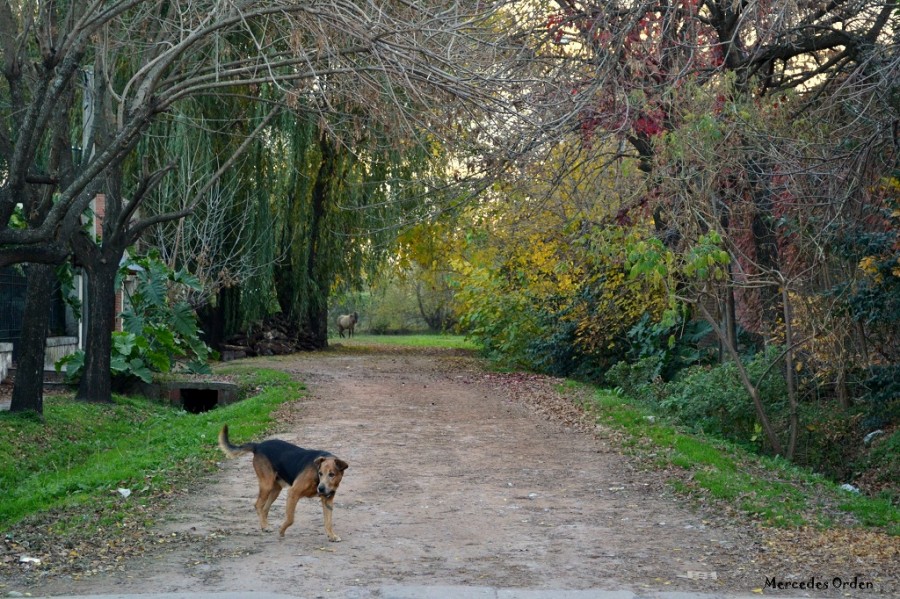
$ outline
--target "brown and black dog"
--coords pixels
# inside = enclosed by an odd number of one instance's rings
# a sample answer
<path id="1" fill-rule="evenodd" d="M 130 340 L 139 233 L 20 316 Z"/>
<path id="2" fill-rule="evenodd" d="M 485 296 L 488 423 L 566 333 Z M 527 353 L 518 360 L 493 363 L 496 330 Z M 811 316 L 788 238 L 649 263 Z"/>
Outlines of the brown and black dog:
<path id="1" fill-rule="evenodd" d="M 284 536 L 286 529 L 293 524 L 297 502 L 302 498 L 320 497 L 322 503 L 325 531 L 330 541 L 337 542 L 341 540 L 333 531 L 332 519 L 334 497 L 348 464 L 327 451 L 306 449 L 281 440 L 269 440 L 258 443 L 247 443 L 235 446 L 229 441 L 227 424 L 220 431 L 218 442 L 220 449 L 230 458 L 242 453 L 252 453 L 254 466 L 259 484 L 259 495 L 255 504 L 262 530 L 267 530 L 269 509 L 283 488 L 287 488 L 286 517 L 279 530 L 280 536 Z"/>

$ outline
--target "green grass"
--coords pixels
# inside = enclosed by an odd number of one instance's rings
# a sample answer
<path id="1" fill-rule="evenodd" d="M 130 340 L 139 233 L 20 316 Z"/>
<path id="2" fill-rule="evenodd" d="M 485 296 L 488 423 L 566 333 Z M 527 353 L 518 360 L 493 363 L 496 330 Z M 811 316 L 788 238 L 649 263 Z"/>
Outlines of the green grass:
<path id="1" fill-rule="evenodd" d="M 243 440 L 259 436 L 272 422 L 270 415 L 277 406 L 300 395 L 300 386 L 283 373 L 246 367 L 222 371 L 236 375 L 242 388 L 256 390 L 256 394 L 248 399 L 201 414 L 190 414 L 177 407 L 141 398 L 115 397 L 112 404 L 76 402 L 69 396 L 51 396 L 45 400 L 43 423 L 33 416 L 2 412 L 0 419 L 0 534 L 27 517 L 51 511 L 72 512 L 72 520 L 59 519 L 55 525 L 60 532 L 83 518 L 78 511 L 102 505 L 113 510 L 105 518 L 115 522 L 124 516 L 119 510 L 127 510 L 140 503 L 143 497 L 168 492 L 180 479 L 208 470 L 221 456 L 216 448 L 217 434 L 223 423 L 229 423 L 234 439 Z M 126 503 L 116 491 L 119 487 L 130 489 L 133 494 Z"/>
<path id="2" fill-rule="evenodd" d="M 862 523 L 868 526 L 886 527 L 888 532 L 896 536 L 900 536 L 900 509 L 885 497 L 873 498 L 851 494 L 840 503 L 841 509 L 852 514 Z"/>
<path id="3" fill-rule="evenodd" d="M 412 334 L 410 335 L 355 335 L 351 338 L 332 337 L 329 342 L 333 344 L 340 343 L 349 346 L 385 345 L 418 348 L 437 348 L 475 350 L 479 349 L 478 345 L 468 340 L 462 335 Z"/>
<path id="4" fill-rule="evenodd" d="M 624 396 L 599 388 L 585 406 L 595 412 L 597 420 L 625 433 L 624 446 L 633 447 L 635 453 L 654 456 L 652 463 L 657 467 L 680 470 L 683 475 L 673 477 L 671 485 L 679 493 L 698 496 L 708 496 L 731 505 L 767 526 L 794 526 L 811 525 L 827 527 L 833 522 L 835 510 L 853 514 L 861 525 L 883 529 L 891 535 L 900 535 L 900 509 L 887 498 L 872 498 L 849 493 L 818 475 L 794 466 L 783 460 L 758 456 L 730 443 L 686 433 Z"/>

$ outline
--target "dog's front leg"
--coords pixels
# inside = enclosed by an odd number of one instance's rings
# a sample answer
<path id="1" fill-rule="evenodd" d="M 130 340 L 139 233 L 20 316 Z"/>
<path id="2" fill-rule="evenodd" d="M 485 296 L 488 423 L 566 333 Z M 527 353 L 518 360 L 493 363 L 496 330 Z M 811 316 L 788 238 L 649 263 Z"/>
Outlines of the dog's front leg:
<path id="1" fill-rule="evenodd" d="M 330 541 L 335 542 L 340 542 L 341 538 L 334 533 L 332 515 L 333 517 L 333 498 L 323 498 L 321 500 L 322 504 L 325 530 Z"/>
<path id="2" fill-rule="evenodd" d="M 285 508 L 286 513 L 285 520 L 281 526 L 279 532 L 280 536 L 284 537 L 286 529 L 294 523 L 295 510 L 300 497 L 299 493 L 296 493 L 294 488 L 291 488 L 288 493 Z"/>

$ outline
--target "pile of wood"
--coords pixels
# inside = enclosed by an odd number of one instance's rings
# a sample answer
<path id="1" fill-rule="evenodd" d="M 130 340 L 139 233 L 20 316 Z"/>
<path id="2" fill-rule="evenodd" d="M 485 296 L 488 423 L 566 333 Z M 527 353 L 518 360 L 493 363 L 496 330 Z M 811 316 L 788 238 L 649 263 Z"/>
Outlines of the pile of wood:
<path id="1" fill-rule="evenodd" d="M 254 325 L 251 330 L 233 335 L 221 344 L 222 361 L 227 361 L 244 357 L 282 355 L 305 351 L 322 349 L 310 334 L 299 330 L 295 323 L 288 322 L 283 316 L 276 315 Z"/>

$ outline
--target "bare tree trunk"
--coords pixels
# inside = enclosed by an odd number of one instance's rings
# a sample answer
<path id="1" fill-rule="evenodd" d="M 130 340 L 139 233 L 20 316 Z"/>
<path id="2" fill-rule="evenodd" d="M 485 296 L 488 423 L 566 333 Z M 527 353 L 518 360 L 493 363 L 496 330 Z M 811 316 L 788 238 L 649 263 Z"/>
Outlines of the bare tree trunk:
<path id="1" fill-rule="evenodd" d="M 846 365 L 841 364 L 838 371 L 837 378 L 835 383 L 837 396 L 842 410 L 846 411 L 850 409 L 850 403 L 849 394 L 846 381 Z"/>
<path id="2" fill-rule="evenodd" d="M 786 378 L 789 406 L 789 441 L 786 456 L 788 460 L 793 460 L 795 453 L 799 424 L 797 397 L 797 389 L 795 373 L 795 364 L 793 346 L 792 309 L 787 284 L 782 284 L 782 305 L 785 324 L 785 342 L 786 346 L 785 359 Z"/>
<path id="3" fill-rule="evenodd" d="M 16 380 L 10 407 L 10 411 L 32 411 L 43 414 L 44 366 L 53 288 L 56 278 L 54 264 L 48 262 L 43 264 L 29 264 L 27 271 L 27 284 L 22 333 L 19 346 Z M 71 106 L 74 96 L 74 86 L 68 83 L 61 94 L 59 108 L 49 122 L 49 152 L 42 158 L 47 162 L 40 166 L 63 181 L 70 180 L 72 171 L 71 142 L 68 133 L 68 118 L 64 107 Z M 42 185 L 40 189 L 30 189 L 24 194 L 23 210 L 32 226 L 39 225 L 53 207 L 53 186 Z M 4 172 L 4 178 L 9 177 L 10 172 Z M 62 262 L 62 254 L 56 262 Z"/>
<path id="4" fill-rule="evenodd" d="M 738 349 L 737 327 L 736 306 L 733 283 L 732 263 L 727 264 L 727 275 L 729 284 L 726 285 L 725 318 L 726 333 L 727 343 Z"/>
<path id="5" fill-rule="evenodd" d="M 429 321 L 429 316 L 426 312 L 423 302 L 421 290 L 421 283 L 417 281 L 415 285 L 415 288 L 417 303 L 420 315 L 430 328 L 433 328 L 430 319 Z"/>
<path id="6" fill-rule="evenodd" d="M 719 339 L 718 350 L 718 359 L 719 363 L 724 363 L 727 359 L 729 353 L 727 348 L 730 346 L 738 348 L 736 325 L 735 302 L 734 291 L 732 285 L 726 285 L 723 293 L 724 297 L 717 302 L 718 309 L 721 310 L 721 316 L 720 323 L 723 331 L 724 337 Z M 730 273 L 729 269 L 729 282 L 731 282 Z"/>
<path id="7" fill-rule="evenodd" d="M 725 343 L 726 347 L 734 362 L 743 385 L 750 395 L 758 418 L 768 441 L 776 455 L 783 455 L 783 450 L 780 442 L 769 420 L 761 400 L 758 389 L 750 379 L 749 374 L 744 366 L 736 349 L 733 345 Z M 698 307 L 721 341 L 726 342 L 727 335 L 718 322 L 701 302 L 696 302 Z"/>
<path id="8" fill-rule="evenodd" d="M 54 279 L 54 269 L 53 265 L 33 264 L 28 266 L 28 275 L 22 331 L 20 340 L 14 389 L 9 411 L 19 412 L 30 411 L 43 414 L 43 392 L 45 351 L 50 312 L 50 300 Z"/>
<path id="9" fill-rule="evenodd" d="M 319 264 L 319 253 L 322 236 L 321 228 L 323 225 L 324 215 L 329 187 L 334 184 L 335 169 L 335 150 L 324 134 L 319 143 L 322 154 L 322 159 L 312 193 L 312 199 L 310 229 L 310 247 L 306 265 L 308 281 L 320 289 L 319 293 L 311 293 L 307 300 L 307 309 L 302 316 L 301 327 L 307 330 L 314 346 L 319 349 L 327 347 L 327 304 L 330 281 L 321 280 L 322 269 Z"/>

